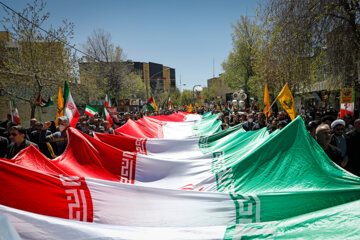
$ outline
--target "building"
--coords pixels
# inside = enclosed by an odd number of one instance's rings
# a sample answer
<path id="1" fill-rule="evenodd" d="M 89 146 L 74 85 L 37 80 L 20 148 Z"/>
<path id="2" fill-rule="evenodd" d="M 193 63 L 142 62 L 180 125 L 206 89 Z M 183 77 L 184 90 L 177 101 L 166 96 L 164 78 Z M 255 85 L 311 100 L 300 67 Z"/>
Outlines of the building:
<path id="1" fill-rule="evenodd" d="M 144 82 L 147 86 L 149 93 L 155 93 L 170 92 L 175 90 L 176 86 L 176 80 L 175 69 L 165 66 L 161 64 L 151 62 L 147 63 L 143 62 L 133 62 L 133 66 L 135 71 L 136 71 L 141 75 Z"/>
<path id="2" fill-rule="evenodd" d="M 215 93 L 213 100 L 215 102 L 220 102 L 225 104 L 226 103 L 233 100 L 233 93 L 237 90 L 230 89 L 227 85 L 221 78 L 221 74 L 220 73 L 219 77 L 214 77 L 207 80 L 207 86 L 211 93 L 211 91 L 214 91 Z"/>
<path id="3" fill-rule="evenodd" d="M 131 103 L 135 101 L 139 102 L 136 106 L 140 105 L 141 100 L 145 101 L 152 95 L 158 95 L 161 93 L 175 91 L 176 86 L 175 69 L 157 63 L 149 62 L 150 63 L 143 62 L 123 61 L 121 62 L 83 62 L 79 63 L 80 80 L 81 84 L 87 87 L 88 93 L 87 95 L 88 103 L 93 106 L 100 106 L 103 104 L 103 100 L 107 90 L 106 79 L 114 78 L 114 80 L 118 79 L 118 86 L 114 86 L 114 89 L 119 89 L 123 90 L 129 82 L 123 83 L 120 79 L 125 79 L 128 74 L 135 73 L 140 76 L 146 87 L 146 96 L 144 97 L 133 95 L 133 97 L 117 97 L 113 90 L 112 100 L 113 103 L 117 102 L 118 110 L 121 111 L 128 111 L 133 108 Z"/>
<path id="4" fill-rule="evenodd" d="M 149 63 L 143 62 L 137 62 L 127 61 L 125 62 L 97 63 L 82 62 L 79 64 L 80 74 L 80 82 L 85 84 L 90 81 L 99 81 L 98 77 L 104 75 L 104 64 L 108 65 L 112 64 L 111 69 L 127 69 L 126 72 L 134 72 L 140 75 L 143 81 L 147 85 L 149 96 L 151 92 L 152 94 L 175 91 L 176 86 L 175 69 L 165 66 L 161 64 L 150 62 Z M 95 70 L 98 74 L 94 73 L 94 68 Z"/>
<path id="5" fill-rule="evenodd" d="M 36 118 L 42 121 L 55 120 L 56 112 L 56 105 L 45 108 L 36 107 L 35 102 L 40 90 L 39 85 L 41 85 L 41 95 L 44 99 L 56 95 L 59 86 L 63 86 L 64 79 L 68 79 L 70 75 L 69 60 L 65 50 L 63 44 L 57 41 L 50 42 L 42 41 L 35 42 L 17 41 L 12 37 L 11 33 L 2 31 L 0 34 L 0 60 L 0 120 L 6 119 L 6 114 L 10 113 L 9 104 L 10 100 L 15 100 L 23 125 L 27 126 L 31 115 L 34 114 Z M 36 74 L 29 69 L 37 69 Z M 53 99 L 54 103 L 57 100 Z"/>

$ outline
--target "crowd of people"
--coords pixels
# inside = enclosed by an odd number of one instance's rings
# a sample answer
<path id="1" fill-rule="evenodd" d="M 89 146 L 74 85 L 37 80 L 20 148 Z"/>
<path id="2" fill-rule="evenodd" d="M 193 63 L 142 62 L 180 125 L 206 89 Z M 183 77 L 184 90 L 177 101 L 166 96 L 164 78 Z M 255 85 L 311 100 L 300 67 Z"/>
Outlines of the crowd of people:
<path id="1" fill-rule="evenodd" d="M 356 175 L 360 176 L 360 119 L 357 112 L 354 116 L 350 115 L 346 115 L 340 120 L 339 113 L 330 107 L 328 110 L 321 109 L 317 110 L 314 108 L 309 109 L 309 111 L 304 111 L 300 114 L 305 123 L 308 132 L 318 143 L 331 160 L 342 167 Z M 220 118 L 222 121 L 222 129 L 226 129 L 238 124 L 242 124 L 243 129 L 247 131 L 251 131 L 260 129 L 266 127 L 270 134 L 276 130 L 284 128 L 291 120 L 287 113 L 283 111 L 276 113 L 273 112 L 267 119 L 263 112 L 250 111 L 233 113 L 223 111 Z"/>
<path id="2" fill-rule="evenodd" d="M 328 110 L 311 108 L 307 111 L 303 110 L 300 114 L 304 121 L 309 134 L 315 139 L 332 161 L 356 175 L 360 176 L 360 118 L 357 116 L 346 115 L 340 120 L 339 113 L 330 107 Z M 30 120 L 30 128 L 25 128 L 12 121 L 10 113 L 6 120 L 0 123 L 0 157 L 10 159 L 17 155 L 21 150 L 31 145 L 37 147 L 43 154 L 49 158 L 54 158 L 62 154 L 66 148 L 68 142 L 66 131 L 69 126 L 69 119 L 65 116 L 58 118 L 58 125 L 53 121 L 43 123 L 34 118 Z M 241 124 L 244 131 L 252 131 L 266 128 L 270 134 L 278 129 L 280 130 L 290 123 L 291 119 L 285 111 L 273 112 L 267 119 L 263 112 L 250 110 L 244 111 L 234 112 L 216 109 L 210 109 L 214 113 L 220 113 L 221 126 L 223 130 Z M 144 116 L 144 112 L 127 112 L 118 115 L 116 119 L 114 117 L 112 125 L 97 115 L 89 117 L 88 115 L 81 116 L 77 124 L 76 128 L 90 136 L 94 136 L 94 132 L 113 134 L 115 129 L 124 125 L 129 119 L 138 120 Z M 165 115 L 172 113 L 170 110 L 150 113 L 154 115 L 160 114 Z M 197 114 L 203 114 L 208 111 L 203 108 L 198 110 Z"/>

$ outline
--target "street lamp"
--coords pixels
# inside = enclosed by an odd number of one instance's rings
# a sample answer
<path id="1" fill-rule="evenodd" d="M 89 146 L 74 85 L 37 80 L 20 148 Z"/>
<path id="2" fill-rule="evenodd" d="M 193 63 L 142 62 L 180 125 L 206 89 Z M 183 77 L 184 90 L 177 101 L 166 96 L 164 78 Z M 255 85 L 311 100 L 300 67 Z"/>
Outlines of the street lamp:
<path id="1" fill-rule="evenodd" d="M 195 98 L 194 93 L 195 87 L 201 87 L 201 85 L 194 85 L 193 88 L 193 105 L 195 105 Z"/>
<path id="2" fill-rule="evenodd" d="M 149 78 L 150 82 L 152 78 L 153 77 L 158 74 L 162 72 L 166 71 L 170 69 L 170 67 L 165 68 L 167 69 L 162 69 L 162 70 L 150 76 Z M 148 89 L 148 83 L 146 80 L 146 93 L 147 99 L 149 99 L 148 92 L 149 92 Z"/>

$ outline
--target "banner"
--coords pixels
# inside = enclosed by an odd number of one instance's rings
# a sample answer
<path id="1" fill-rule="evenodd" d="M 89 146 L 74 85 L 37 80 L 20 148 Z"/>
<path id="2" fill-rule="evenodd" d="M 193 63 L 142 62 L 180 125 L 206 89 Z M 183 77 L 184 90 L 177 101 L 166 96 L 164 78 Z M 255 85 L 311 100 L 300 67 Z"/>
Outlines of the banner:
<path id="1" fill-rule="evenodd" d="M 343 88 L 341 92 L 341 98 L 340 102 L 343 103 L 350 103 L 354 102 L 353 95 L 353 88 Z"/>
<path id="2" fill-rule="evenodd" d="M 267 123 L 268 119 L 271 115 L 271 110 L 270 105 L 271 107 L 269 96 L 268 87 L 266 83 L 264 93 L 264 107 L 263 111 L 266 117 L 266 121 Z"/>
<path id="3" fill-rule="evenodd" d="M 294 120 L 296 116 L 295 103 L 294 99 L 288 86 L 288 84 L 287 82 L 277 97 L 279 101 L 284 109 L 288 114 L 290 116 L 291 120 Z"/>
<path id="4" fill-rule="evenodd" d="M 64 99 L 61 91 L 61 87 L 59 87 L 58 95 L 57 110 L 56 116 L 55 125 L 58 126 L 58 118 L 62 116 L 63 116 L 64 112 Z"/>

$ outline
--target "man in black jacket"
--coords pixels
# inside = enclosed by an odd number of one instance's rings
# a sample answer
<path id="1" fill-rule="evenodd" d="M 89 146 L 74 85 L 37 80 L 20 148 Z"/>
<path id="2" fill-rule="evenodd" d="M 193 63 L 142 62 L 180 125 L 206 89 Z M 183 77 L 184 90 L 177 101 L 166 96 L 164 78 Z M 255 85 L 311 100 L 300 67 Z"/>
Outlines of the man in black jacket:
<path id="1" fill-rule="evenodd" d="M 349 159 L 348 168 L 347 167 L 348 170 L 356 175 L 360 176 L 360 118 L 357 118 L 354 123 L 354 127 L 355 129 L 348 134 L 347 135 L 347 151 Z"/>
<path id="2" fill-rule="evenodd" d="M 0 136 L 0 158 L 4 158 L 7 152 L 8 143 L 8 139 L 4 137 Z"/>
<path id="3" fill-rule="evenodd" d="M 6 158 L 9 159 L 10 159 L 17 155 L 21 150 L 26 148 L 31 145 L 33 145 L 38 148 L 38 147 L 35 143 L 31 142 L 25 138 L 26 130 L 25 128 L 19 125 L 17 126 L 13 126 L 10 130 L 10 137 L 12 141 L 12 143 L 8 146 L 7 151 Z"/>
<path id="4" fill-rule="evenodd" d="M 341 154 L 341 150 L 338 148 L 330 144 L 331 140 L 331 137 L 330 128 L 328 124 L 322 124 L 317 127 L 316 132 L 316 139 L 319 144 L 320 145 L 331 160 L 340 166 L 344 167 L 346 165 L 346 161 L 343 160 Z"/>

